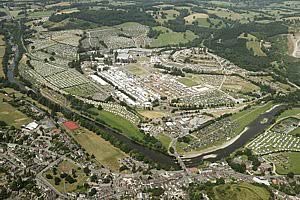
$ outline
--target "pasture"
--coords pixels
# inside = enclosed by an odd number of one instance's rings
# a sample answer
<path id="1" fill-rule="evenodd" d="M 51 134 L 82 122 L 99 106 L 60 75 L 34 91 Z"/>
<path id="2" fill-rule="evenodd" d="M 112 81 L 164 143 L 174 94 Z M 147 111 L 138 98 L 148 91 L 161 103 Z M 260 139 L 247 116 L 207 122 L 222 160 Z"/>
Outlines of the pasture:
<path id="1" fill-rule="evenodd" d="M 191 23 L 198 19 L 206 19 L 210 17 L 206 14 L 204 13 L 195 13 L 193 14 L 192 14 L 184 18 L 187 24 L 193 24 Z"/>
<path id="2" fill-rule="evenodd" d="M 187 31 L 184 33 L 174 32 L 170 31 L 167 33 L 163 33 L 158 36 L 158 38 L 153 40 L 150 45 L 152 47 L 162 47 L 170 45 L 178 45 L 182 43 L 183 44 L 187 43 L 197 38 L 197 37 L 193 32 L 189 31 Z"/>
<path id="3" fill-rule="evenodd" d="M 26 125 L 32 121 L 31 119 L 21 112 L 19 111 L 8 103 L 3 101 L 2 98 L 7 99 L 1 92 L 0 95 L 0 120 L 6 122 L 7 124 L 11 126 L 15 126 L 17 128 L 21 128 L 22 125 Z"/>
<path id="4" fill-rule="evenodd" d="M 106 111 L 95 109 L 97 108 L 91 108 L 90 110 L 98 114 L 93 116 L 104 122 L 111 127 L 120 131 L 121 133 L 130 138 L 136 138 L 140 140 L 144 139 L 143 138 L 143 135 L 139 130 L 137 126 L 133 124 L 129 121 L 122 117 Z"/>
<path id="5" fill-rule="evenodd" d="M 118 160 L 123 158 L 127 155 L 120 150 L 111 145 L 110 143 L 94 133 L 83 128 L 80 128 L 79 130 L 70 133 L 75 140 L 82 146 L 82 148 L 86 150 L 86 152 L 90 154 L 90 155 L 94 155 L 96 160 L 104 166 L 114 171 L 118 171 L 120 167 L 119 165 L 119 161 Z"/>
<path id="6" fill-rule="evenodd" d="M 266 159 L 271 162 L 275 164 L 276 171 L 278 174 L 285 175 L 289 173 L 289 172 L 293 172 L 295 174 L 300 175 L 300 153 L 298 152 L 282 152 L 280 153 L 276 153 L 265 156 Z"/>

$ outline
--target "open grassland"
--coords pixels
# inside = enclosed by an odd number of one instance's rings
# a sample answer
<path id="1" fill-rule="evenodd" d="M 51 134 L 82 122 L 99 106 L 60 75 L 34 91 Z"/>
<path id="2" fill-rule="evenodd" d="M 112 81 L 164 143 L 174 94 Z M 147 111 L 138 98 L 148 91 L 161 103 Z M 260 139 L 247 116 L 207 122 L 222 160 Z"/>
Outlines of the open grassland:
<path id="1" fill-rule="evenodd" d="M 192 14 L 184 18 L 187 23 L 190 24 L 194 21 L 198 19 L 207 19 L 209 16 L 207 14 L 203 13 L 195 13 L 193 14 Z"/>
<path id="2" fill-rule="evenodd" d="M 187 31 L 184 33 L 174 32 L 170 31 L 167 33 L 163 33 L 159 35 L 157 39 L 154 39 L 150 46 L 153 47 L 161 47 L 171 45 L 179 45 L 180 43 L 185 44 L 183 43 L 187 43 L 197 38 L 197 37 L 193 32 L 189 31 Z"/>
<path id="3" fill-rule="evenodd" d="M 151 119 L 160 118 L 165 116 L 165 113 L 164 113 L 160 111 L 153 111 L 143 110 L 138 112 L 140 113 L 140 114 L 145 117 Z"/>
<path id="4" fill-rule="evenodd" d="M 95 109 L 97 108 L 92 108 L 91 110 L 96 113 L 97 113 L 97 115 L 93 115 L 98 119 L 99 119 L 104 122 L 111 127 L 116 129 L 120 131 L 121 133 L 130 138 L 136 138 L 140 140 L 144 139 L 143 138 L 143 134 L 139 131 L 138 127 L 127 120 L 119 116 L 106 111 Z"/>
<path id="5" fill-rule="evenodd" d="M 83 185 L 87 179 L 88 178 L 81 168 L 75 164 L 67 160 L 65 160 L 58 164 L 56 168 L 57 170 L 55 175 L 53 172 L 54 171 L 50 169 L 43 174 L 43 175 L 47 180 L 52 185 L 59 191 L 63 193 L 71 192 L 76 191 L 80 191 L 80 189 L 84 189 Z M 76 182 L 71 184 L 66 180 L 65 179 L 60 177 L 61 173 L 62 174 L 65 173 L 71 176 L 77 180 Z M 61 180 L 59 184 L 57 185 L 55 184 L 54 179 L 54 177 L 59 177 Z M 47 179 L 46 176 L 47 174 L 51 175 L 53 178 L 51 179 Z M 76 177 L 75 178 L 72 174 L 72 170 L 75 170 Z"/>
<path id="6" fill-rule="evenodd" d="M 170 142 L 171 144 L 171 138 L 168 136 L 164 134 L 158 134 L 156 137 L 162 144 L 167 150 L 169 147 Z"/>
<path id="7" fill-rule="evenodd" d="M 94 155 L 96 160 L 103 165 L 108 168 L 114 171 L 118 171 L 120 167 L 119 164 L 118 160 L 123 158 L 127 155 L 120 150 L 112 146 L 110 143 L 94 133 L 82 128 L 78 130 L 70 133 L 74 138 L 90 155 Z"/>
<path id="8" fill-rule="evenodd" d="M 241 200 L 239 199 L 248 200 L 269 200 L 270 198 L 270 194 L 265 188 L 257 186 L 247 183 L 239 183 L 237 184 L 227 184 L 221 185 L 214 187 L 210 193 L 212 195 L 210 199 L 219 200 L 229 199 L 232 200 Z"/>
<path id="9" fill-rule="evenodd" d="M 8 103 L 3 101 L 2 98 L 7 99 L 1 92 L 0 94 L 0 120 L 5 122 L 9 125 L 11 126 L 15 126 L 17 128 L 21 128 L 22 125 L 25 125 L 33 121 L 23 113 L 19 111 Z"/>

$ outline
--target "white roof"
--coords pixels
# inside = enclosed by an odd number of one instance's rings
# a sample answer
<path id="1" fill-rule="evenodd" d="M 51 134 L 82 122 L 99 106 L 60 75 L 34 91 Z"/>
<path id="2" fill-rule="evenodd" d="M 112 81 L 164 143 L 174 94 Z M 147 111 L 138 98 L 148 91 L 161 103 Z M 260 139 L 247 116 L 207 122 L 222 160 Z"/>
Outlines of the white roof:
<path id="1" fill-rule="evenodd" d="M 33 130 L 37 128 L 38 126 L 39 125 L 35 122 L 32 122 L 28 124 L 25 128 L 29 130 Z"/>

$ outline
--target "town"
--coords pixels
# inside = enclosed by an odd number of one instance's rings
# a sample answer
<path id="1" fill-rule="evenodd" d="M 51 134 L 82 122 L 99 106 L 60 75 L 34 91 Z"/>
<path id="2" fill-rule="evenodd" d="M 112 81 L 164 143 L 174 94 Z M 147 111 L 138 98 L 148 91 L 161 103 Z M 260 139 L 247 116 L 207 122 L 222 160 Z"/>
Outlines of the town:
<path id="1" fill-rule="evenodd" d="M 104 1 L 32 1 L 14 1 L 0 3 L 0 163 L 0 199 L 188 199 L 300 199 L 299 169 L 300 147 L 299 67 L 299 2 L 280 0 L 276 3 L 266 0 L 266 4 L 222 1 L 164 1 L 160 2 Z"/>

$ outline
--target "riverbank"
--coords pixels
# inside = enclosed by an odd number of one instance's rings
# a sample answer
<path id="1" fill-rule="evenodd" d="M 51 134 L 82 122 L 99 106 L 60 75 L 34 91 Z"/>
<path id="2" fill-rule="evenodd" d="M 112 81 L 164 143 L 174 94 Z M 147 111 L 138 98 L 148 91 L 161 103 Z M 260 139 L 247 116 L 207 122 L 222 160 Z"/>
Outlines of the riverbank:
<path id="1" fill-rule="evenodd" d="M 243 135 L 242 133 L 233 143 L 229 145 L 224 148 L 221 148 L 212 152 L 206 153 L 207 154 L 204 153 L 199 156 L 186 159 L 184 161 L 187 167 L 195 167 L 199 165 L 204 159 L 213 162 L 226 158 L 228 156 L 236 150 L 242 147 L 246 144 L 253 138 L 262 133 L 273 124 L 273 120 L 276 118 L 277 114 L 281 112 L 282 110 L 286 109 L 286 106 L 282 105 L 278 105 L 280 106 L 273 107 L 273 109 L 260 115 L 252 122 L 248 125 L 248 129 L 243 131 Z M 217 156 L 207 158 L 206 156 L 211 154 L 215 154 Z M 261 122 L 264 118 L 268 119 L 266 123 L 261 123 Z"/>
<path id="2" fill-rule="evenodd" d="M 185 159 L 189 159 L 195 157 L 201 156 L 201 155 L 210 153 L 215 151 L 221 149 L 225 148 L 231 145 L 237 140 L 244 134 L 244 132 L 248 130 L 248 127 L 245 127 L 243 131 L 239 134 L 237 135 L 233 138 L 226 142 L 221 145 L 210 147 L 201 151 L 200 151 L 196 153 L 192 153 L 188 155 L 183 155 L 182 158 Z"/>

